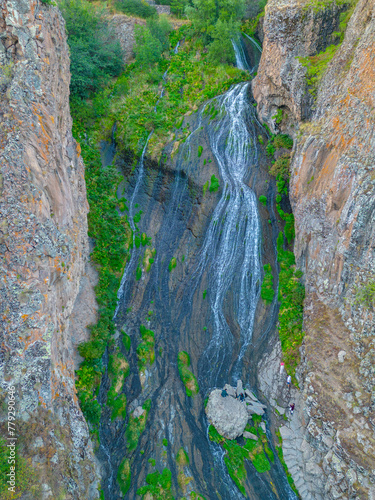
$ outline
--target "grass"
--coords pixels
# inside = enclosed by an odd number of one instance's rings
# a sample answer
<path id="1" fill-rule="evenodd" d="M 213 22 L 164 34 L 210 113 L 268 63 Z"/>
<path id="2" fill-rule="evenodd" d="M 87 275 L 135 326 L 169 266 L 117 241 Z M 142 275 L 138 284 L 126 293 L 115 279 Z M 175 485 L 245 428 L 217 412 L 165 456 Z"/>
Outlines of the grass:
<path id="1" fill-rule="evenodd" d="M 168 268 L 169 272 L 170 272 L 174 269 L 175 269 L 177 265 L 177 261 L 175 257 L 173 257 L 170 262 Z"/>
<path id="2" fill-rule="evenodd" d="M 273 280 L 272 269 L 270 264 L 265 264 L 264 267 L 265 275 L 262 283 L 261 290 L 261 298 L 267 303 L 272 303 L 274 296 L 275 293 L 273 287 Z"/>
<path id="3" fill-rule="evenodd" d="M 299 349 L 302 343 L 304 334 L 302 329 L 303 315 L 303 303 L 305 295 L 304 287 L 300 281 L 303 273 L 295 268 L 295 258 L 293 252 L 284 249 L 284 235 L 280 231 L 277 241 L 278 261 L 280 266 L 279 279 L 279 293 L 278 297 L 280 304 L 278 322 L 278 329 L 286 371 L 291 375 L 294 383 L 297 384 L 295 377 L 295 370 L 300 361 L 300 356 Z"/>
<path id="4" fill-rule="evenodd" d="M 214 174 L 211 178 L 211 183 L 209 189 L 210 192 L 215 192 L 219 189 L 220 183 L 219 185 L 219 181 Z"/>
<path id="5" fill-rule="evenodd" d="M 73 124 L 73 135 L 80 143 L 81 154 L 86 166 L 85 172 L 87 196 L 90 207 L 90 211 L 88 215 L 89 236 L 96 242 L 90 259 L 99 273 L 99 279 L 95 289 L 97 302 L 99 307 L 97 324 L 90 326 L 90 340 L 80 345 L 78 351 L 84 359 L 77 372 L 76 388 L 81 407 L 92 432 L 97 428 L 101 413 L 101 408 L 97 400 L 98 393 L 104 368 L 101 359 L 107 345 L 116 331 L 112 320 L 117 302 L 117 291 L 119 287 L 123 270 L 129 257 L 133 236 L 126 214 L 122 216 L 117 211 L 116 189 L 122 179 L 113 165 L 102 170 L 100 153 L 96 145 L 94 129 L 87 129 L 86 114 L 81 114 L 82 107 L 72 106 Z"/>
<path id="6" fill-rule="evenodd" d="M 138 365 L 140 372 L 144 371 L 146 366 L 149 365 L 151 366 L 155 360 L 155 346 L 154 331 L 147 329 L 143 324 L 140 327 L 141 341 L 137 348 Z"/>
<path id="7" fill-rule="evenodd" d="M 129 373 L 129 365 L 125 357 L 121 353 L 117 347 L 113 353 L 109 356 L 108 371 L 111 384 L 110 388 L 107 394 L 107 405 L 111 407 L 112 409 L 111 419 L 113 420 L 119 416 L 125 419 L 126 415 L 126 395 L 121 393 L 125 379 Z"/>
<path id="8" fill-rule="evenodd" d="M 204 147 L 200 146 L 198 148 L 198 158 L 200 158 L 203 152 L 203 148 Z"/>
<path id="9" fill-rule="evenodd" d="M 121 332 L 122 334 L 122 341 L 124 348 L 125 346 L 126 351 L 129 351 L 131 347 L 131 339 L 130 337 L 126 332 L 122 330 Z"/>
<path id="10" fill-rule="evenodd" d="M 163 441 L 163 446 L 167 447 L 168 445 L 168 440 L 165 438 L 164 437 L 162 443 Z"/>
<path id="11" fill-rule="evenodd" d="M 375 280 L 371 279 L 366 283 L 361 286 L 355 288 L 355 293 L 356 291 L 355 297 L 354 304 L 361 306 L 367 309 L 373 310 L 375 303 Z"/>
<path id="12" fill-rule="evenodd" d="M 188 354 L 184 351 L 178 353 L 178 369 L 180 377 L 185 387 L 186 392 L 187 396 L 192 397 L 190 396 L 196 395 L 199 391 L 199 386 L 196 378 L 189 368 L 190 366 L 190 358 Z"/>
<path id="13" fill-rule="evenodd" d="M 170 470 L 165 468 L 162 472 L 156 471 L 153 473 L 147 475 L 146 480 L 146 485 L 142 487 L 137 490 L 137 495 L 139 495 L 143 498 L 152 498 L 156 500 L 173 500 L 173 496 L 171 491 L 172 483 L 172 475 Z"/>
<path id="14" fill-rule="evenodd" d="M 258 435 L 258 440 L 245 439 L 245 445 L 241 446 L 236 440 L 228 440 L 219 434 L 212 424 L 209 428 L 209 437 L 211 441 L 221 445 L 226 452 L 224 459 L 228 472 L 239 489 L 242 494 L 246 496 L 245 484 L 247 479 L 247 473 L 245 465 L 245 460 L 250 460 L 258 472 L 261 473 L 271 470 L 269 459 L 273 462 L 274 458 L 272 452 L 268 446 L 267 439 L 265 435 L 258 426 L 257 420 L 254 427 L 248 426 L 247 430 Z"/>
<path id="15" fill-rule="evenodd" d="M 153 264 L 155 259 L 156 253 L 156 251 L 153 247 L 152 251 L 150 248 L 146 248 L 143 260 L 143 268 L 147 273 L 150 272 L 152 264 Z"/>
<path id="16" fill-rule="evenodd" d="M 127 448 L 130 452 L 137 448 L 139 439 L 144 430 L 146 426 L 148 415 L 151 408 L 151 400 L 147 400 L 142 407 L 145 411 L 145 413 L 139 417 L 130 416 L 128 425 L 125 431 L 125 436 L 127 443 Z"/>
<path id="17" fill-rule="evenodd" d="M 177 463 L 179 467 L 185 467 L 189 465 L 189 458 L 187 452 L 181 447 L 178 451 L 176 457 L 176 463 Z"/>
<path id="18" fill-rule="evenodd" d="M 109 110 L 102 118 L 102 126 L 108 135 L 114 121 L 118 124 L 116 138 L 119 148 L 123 150 L 129 149 L 137 153 L 141 150 L 150 131 L 155 130 L 149 142 L 148 153 L 152 158 L 160 158 L 165 144 L 173 139 L 177 131 L 182 125 L 185 117 L 193 112 L 206 101 L 228 90 L 231 85 L 249 78 L 249 74 L 230 65 L 215 65 L 210 63 L 201 41 L 191 37 L 189 33 L 189 26 L 184 26 L 171 34 L 171 48 L 160 62 L 156 63 L 146 71 L 136 63 L 130 64 L 115 83 L 110 84 L 106 97 L 109 101 Z M 168 72 L 166 79 L 165 95 L 158 105 L 155 114 L 154 108 L 160 93 L 159 85 L 167 68 Z M 191 132 L 186 128 L 178 131 L 178 138 L 181 143 Z M 185 41 L 176 55 L 172 49 L 181 38 Z"/>
<path id="19" fill-rule="evenodd" d="M 120 464 L 117 475 L 117 481 L 121 491 L 122 495 L 125 495 L 130 488 L 131 482 L 131 474 L 130 461 L 128 458 L 124 458 Z"/>

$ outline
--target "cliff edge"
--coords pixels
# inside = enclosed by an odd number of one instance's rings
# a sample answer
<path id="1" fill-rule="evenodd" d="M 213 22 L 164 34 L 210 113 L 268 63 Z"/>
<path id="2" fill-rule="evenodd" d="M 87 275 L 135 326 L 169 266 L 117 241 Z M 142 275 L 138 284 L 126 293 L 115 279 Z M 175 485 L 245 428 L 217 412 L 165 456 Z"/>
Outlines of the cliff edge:
<path id="1" fill-rule="evenodd" d="M 39 0 L 0 0 L 0 87 L 1 97 L 0 120 L 0 243 L 1 275 L 0 296 L 1 348 L 0 365 L 2 396 L 5 400 L 9 385 L 16 387 L 16 431 L 19 446 L 18 453 L 25 459 L 30 456 L 33 471 L 27 488 L 38 498 L 98 499 L 97 467 L 92 452 L 87 425 L 81 413 L 75 392 L 74 376 L 76 344 L 85 339 L 86 325 L 94 321 L 96 306 L 92 283 L 94 274 L 88 267 L 87 204 L 83 162 L 80 156 L 80 147 L 72 137 L 69 104 L 69 56 L 64 23 L 57 7 L 41 4 Z M 5 436 L 6 413 L 2 412 L 1 420 Z"/>
<path id="2" fill-rule="evenodd" d="M 273 130 L 291 133 L 295 141 L 290 173 L 290 196 L 295 218 L 296 234 L 294 249 L 298 265 L 304 273 L 306 290 L 304 310 L 304 343 L 302 349 L 302 364 L 299 370 L 300 393 L 295 395 L 301 407 L 284 432 L 286 459 L 294 478 L 307 476 L 302 463 L 314 456 L 310 469 L 315 474 L 316 482 L 300 491 L 302 498 L 375 498 L 374 384 L 375 336 L 375 175 L 375 8 L 373 0 L 360 0 L 356 2 L 324 2 L 288 0 L 269 0 L 264 21 L 264 45 L 261 63 L 253 87 L 260 117 Z M 301 450 L 289 454 L 287 449 L 296 437 L 305 443 L 306 454 Z M 280 124 L 272 117 L 279 108 L 286 112 Z M 344 17 L 348 20 L 341 41 L 337 41 L 337 30 L 342 30 Z M 270 357 L 278 364 L 281 357 L 275 353 Z M 298 419 L 298 425 L 293 425 L 293 419 Z M 323 59 L 325 66 L 318 66 Z"/>

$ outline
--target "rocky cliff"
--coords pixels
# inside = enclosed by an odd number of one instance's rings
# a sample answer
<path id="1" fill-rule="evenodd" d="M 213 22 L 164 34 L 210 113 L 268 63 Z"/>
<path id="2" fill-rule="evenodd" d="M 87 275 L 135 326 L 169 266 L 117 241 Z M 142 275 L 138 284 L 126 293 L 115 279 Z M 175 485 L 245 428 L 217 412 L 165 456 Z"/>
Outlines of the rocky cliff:
<path id="1" fill-rule="evenodd" d="M 305 299 L 303 361 L 300 370 L 299 415 L 294 415 L 295 425 L 288 424 L 284 433 L 287 448 L 294 440 L 294 459 L 286 460 L 294 477 L 307 477 L 300 463 L 312 458 L 311 470 L 318 479 L 303 491 L 302 498 L 375 498 L 374 374 L 374 345 L 375 233 L 375 178 L 374 174 L 375 156 L 375 9 L 373 0 L 360 0 L 350 4 L 354 8 L 341 43 L 319 79 L 315 83 L 315 92 L 310 93 L 305 76 L 306 68 L 296 56 L 304 58 L 322 53 L 332 41 L 346 7 L 343 3 L 284 0 L 269 0 L 264 23 L 264 48 L 261 64 L 253 88 L 260 116 L 273 130 L 281 129 L 293 134 L 295 141 L 294 153 L 291 165 L 290 196 L 296 223 L 295 252 L 298 264 L 305 274 L 306 295 Z M 272 117 L 280 107 L 287 113 L 279 126 Z M 302 441 L 310 443 L 306 457 L 300 445 Z M 274 364 L 281 358 L 274 352 Z"/>
<path id="2" fill-rule="evenodd" d="M 0 120 L 0 238 L 1 282 L 0 286 L 1 356 L 0 361 L 2 398 L 6 397 L 8 385 L 16 386 L 16 413 L 19 456 L 32 458 L 33 471 L 25 490 L 34 491 L 37 498 L 98 498 L 97 468 L 94 462 L 87 425 L 80 411 L 74 389 L 75 346 L 86 337 L 86 325 L 94 320 L 96 307 L 92 283 L 93 272 L 88 269 L 87 205 L 83 163 L 79 146 L 72 137 L 69 107 L 69 56 L 63 20 L 57 7 L 41 4 L 39 0 L 1 0 L 0 34 L 0 87 L 1 97 Z M 6 414 L 2 413 L 2 423 L 6 421 Z"/>

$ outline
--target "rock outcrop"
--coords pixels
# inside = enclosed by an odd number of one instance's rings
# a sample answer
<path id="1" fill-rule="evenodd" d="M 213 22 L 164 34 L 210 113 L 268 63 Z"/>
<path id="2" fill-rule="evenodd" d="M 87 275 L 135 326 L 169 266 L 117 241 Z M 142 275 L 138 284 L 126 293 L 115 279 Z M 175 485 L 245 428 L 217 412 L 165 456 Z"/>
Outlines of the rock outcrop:
<path id="1" fill-rule="evenodd" d="M 238 400 L 230 396 L 222 397 L 220 389 L 216 389 L 211 392 L 206 408 L 207 417 L 210 423 L 215 427 L 219 434 L 230 440 L 234 439 L 242 435 L 247 424 L 249 416 L 246 407 L 245 403 Z"/>
<path id="2" fill-rule="evenodd" d="M 120 43 L 123 53 L 123 58 L 125 63 L 129 63 L 134 57 L 135 35 L 135 26 L 146 26 L 146 21 L 138 18 L 132 17 L 122 14 L 117 14 L 112 17 L 111 22 L 117 37 Z"/>
<path id="3" fill-rule="evenodd" d="M 325 9 L 316 9 L 308 6 L 312 2 L 305 0 L 269 0 L 266 9 L 263 28 L 263 52 L 257 75 L 253 83 L 253 91 L 254 97 L 258 104 L 258 113 L 260 118 L 269 124 L 272 130 L 276 131 L 277 125 L 273 117 L 280 107 L 288 116 L 288 122 L 284 121 L 283 125 L 293 125 L 302 120 L 308 119 L 311 113 L 312 97 L 308 91 L 305 76 L 306 70 L 299 61 L 297 57 L 307 57 L 323 50 L 335 39 L 333 34 L 338 30 L 339 22 L 339 14 L 342 7 L 338 7 L 335 2 L 330 3 Z"/>
<path id="4" fill-rule="evenodd" d="M 226 396 L 222 397 L 222 390 L 216 389 L 210 393 L 206 409 L 207 418 L 220 434 L 228 439 L 234 439 L 239 436 L 244 435 L 244 431 L 249 418 L 255 414 L 260 416 L 264 415 L 266 406 L 261 404 L 249 389 L 244 391 L 242 381 L 238 380 L 236 389 L 228 384 L 225 385 Z M 242 395 L 242 400 L 238 398 Z"/>
<path id="5" fill-rule="evenodd" d="M 80 147 L 72 137 L 69 104 L 69 56 L 63 19 L 56 7 L 44 5 L 37 0 L 1 0 L 0 83 L 1 100 L 0 119 L 0 239 L 1 281 L 0 290 L 1 352 L 0 365 L 2 397 L 6 397 L 7 387 L 16 386 L 16 419 L 21 455 L 31 458 L 37 479 L 30 480 L 40 484 L 40 498 L 93 499 L 98 497 L 97 467 L 94 460 L 87 425 L 80 410 L 75 391 L 76 344 L 86 339 L 86 324 L 95 321 L 96 306 L 92 284 L 92 272 L 88 270 L 87 204 L 83 162 L 80 156 Z M 73 314 L 75 319 L 73 332 L 70 319 Z"/>
<path id="6" fill-rule="evenodd" d="M 298 265 L 305 274 L 306 295 L 304 321 L 305 338 L 302 353 L 303 361 L 299 371 L 300 399 L 298 404 L 304 409 L 296 414 L 301 431 L 300 436 L 313 447 L 312 468 L 320 473 L 324 485 L 313 493 L 313 498 L 372 498 L 375 494 L 374 382 L 375 333 L 374 298 L 375 268 L 375 190 L 374 168 L 375 162 L 375 8 L 373 0 L 359 0 L 348 24 L 344 39 L 328 66 L 318 86 L 315 104 L 311 108 L 303 93 L 304 82 L 302 68 L 295 59 L 296 55 L 311 55 L 325 48 L 326 40 L 310 42 L 295 0 L 270 0 L 267 7 L 264 29 L 265 35 L 262 61 L 254 86 L 254 94 L 259 103 L 260 117 L 272 125 L 270 118 L 277 106 L 291 113 L 299 132 L 294 134 L 295 145 L 291 168 L 290 195 L 296 223 L 295 253 Z M 331 27 L 338 21 L 332 2 L 321 14 L 332 16 Z M 289 20 L 295 20 L 294 30 L 288 29 Z M 305 20 L 318 14 L 308 11 Z M 319 22 L 317 32 L 322 37 Z M 302 122 L 309 116 L 310 122 Z M 312 51 L 307 51 L 307 42 Z"/>

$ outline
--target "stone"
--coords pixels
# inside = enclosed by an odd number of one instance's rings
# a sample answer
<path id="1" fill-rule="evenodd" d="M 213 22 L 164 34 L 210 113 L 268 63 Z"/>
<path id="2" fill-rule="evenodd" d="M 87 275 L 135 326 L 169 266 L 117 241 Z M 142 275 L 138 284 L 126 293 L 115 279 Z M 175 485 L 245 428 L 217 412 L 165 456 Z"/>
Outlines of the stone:
<path id="1" fill-rule="evenodd" d="M 246 430 L 243 434 L 243 437 L 247 439 L 258 440 L 258 437 L 255 435 L 247 431 Z"/>
<path id="2" fill-rule="evenodd" d="M 260 426 L 264 433 L 266 432 L 266 426 L 265 422 L 262 421 L 260 424 Z"/>
<path id="3" fill-rule="evenodd" d="M 230 385 L 228 384 L 227 383 L 224 387 L 224 388 L 227 392 L 229 396 L 231 396 L 235 398 L 236 396 L 236 389 Z"/>
<path id="4" fill-rule="evenodd" d="M 256 414 L 260 416 L 263 416 L 264 414 L 265 413 L 263 408 L 262 405 L 255 403 L 251 403 L 253 404 L 247 405 L 247 411 L 249 415 Z"/>
<path id="5" fill-rule="evenodd" d="M 339 350 L 338 357 L 338 361 L 341 363 L 343 363 L 345 359 L 346 353 L 346 351 L 342 350 L 340 352 Z"/>
<path id="6" fill-rule="evenodd" d="M 248 415 L 245 404 L 231 397 L 221 397 L 221 389 L 215 389 L 210 393 L 206 408 L 205 409 L 208 420 L 215 427 L 219 434 L 229 439 L 234 439 L 242 435 L 248 422 Z"/>
<path id="7" fill-rule="evenodd" d="M 251 400 L 257 402 L 255 401 L 259 401 L 257 399 L 250 390 L 246 389 L 245 390 L 245 396 L 246 396 L 251 399 Z"/>
<path id="8" fill-rule="evenodd" d="M 242 381 L 240 379 L 237 381 L 236 394 L 238 396 L 242 393 L 244 393 Z"/>
<path id="9" fill-rule="evenodd" d="M 141 407 L 143 406 L 138 406 L 134 411 L 132 415 L 134 418 L 138 418 L 143 415 L 146 411 L 146 410 Z"/>

